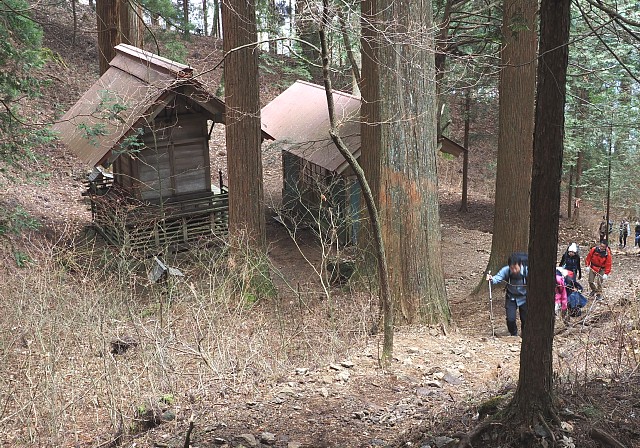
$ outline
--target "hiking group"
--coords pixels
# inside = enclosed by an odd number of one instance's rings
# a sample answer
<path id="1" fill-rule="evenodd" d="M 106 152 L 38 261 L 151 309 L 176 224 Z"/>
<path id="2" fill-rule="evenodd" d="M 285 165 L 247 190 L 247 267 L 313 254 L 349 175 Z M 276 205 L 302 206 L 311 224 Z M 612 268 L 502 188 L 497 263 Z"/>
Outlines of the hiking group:
<path id="1" fill-rule="evenodd" d="M 627 248 L 627 241 L 628 237 L 633 236 L 634 240 L 634 247 L 640 247 L 640 221 L 636 218 L 634 229 L 634 234 L 632 235 L 630 222 L 627 218 L 622 218 L 618 227 L 619 235 L 619 248 Z M 613 231 L 613 221 L 608 221 L 604 215 L 599 227 L 599 233 L 600 241 L 610 241 L 610 235 Z"/>
<path id="2" fill-rule="evenodd" d="M 492 301 L 491 286 L 501 283 L 505 283 L 505 301 L 506 323 L 509 334 L 513 336 L 518 336 L 517 315 L 519 313 L 521 332 L 524 331 L 527 314 L 527 295 L 528 257 L 526 253 L 514 253 L 509 257 L 507 265 L 501 268 L 495 275 L 487 274 L 486 278 L 489 283 L 490 293 L 490 301 Z M 583 288 L 578 281 L 582 278 L 581 259 L 578 246 L 575 242 L 570 244 L 559 262 L 555 272 L 556 283 L 555 292 L 555 316 L 562 316 L 566 323 L 570 317 L 580 316 L 588 301 L 586 297 L 582 294 Z M 590 296 L 595 300 L 603 299 L 603 283 L 610 275 L 612 263 L 612 256 L 605 239 L 590 249 L 585 259 L 585 269 L 588 273 L 588 281 L 591 291 Z M 493 326 L 493 314 L 491 310 L 491 317 Z"/>

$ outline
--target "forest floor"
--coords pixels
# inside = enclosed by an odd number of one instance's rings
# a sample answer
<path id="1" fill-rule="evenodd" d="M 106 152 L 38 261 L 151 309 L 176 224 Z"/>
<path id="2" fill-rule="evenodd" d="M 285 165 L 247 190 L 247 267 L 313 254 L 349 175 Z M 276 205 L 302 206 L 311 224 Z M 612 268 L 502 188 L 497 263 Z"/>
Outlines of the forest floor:
<path id="1" fill-rule="evenodd" d="M 65 396 L 67 405 L 79 409 L 46 437 L 36 435 L 43 422 L 35 420 L 38 413 L 25 411 L 29 402 L 12 403 L 4 392 L 0 420 L 0 446 L 149 447 L 183 447 L 189 431 L 191 447 L 232 446 L 257 447 L 451 447 L 456 433 L 469 431 L 481 422 L 492 398 L 499 395 L 505 403 L 517 384 L 521 338 L 508 336 L 504 322 L 503 293 L 499 287 L 493 290 L 493 319 L 486 285 L 475 295 L 471 292 L 482 281 L 491 246 L 493 203 L 480 187 L 471 190 L 468 212 L 458 212 L 459 196 L 455 182 L 443 183 L 441 190 L 442 251 L 448 299 L 452 314 L 451 326 L 414 326 L 397 328 L 394 341 L 394 357 L 391 366 L 381 370 L 378 361 L 382 337 L 362 331 L 356 339 L 331 342 L 339 346 L 336 358 L 324 357 L 321 363 L 297 361 L 278 370 L 253 373 L 261 379 L 244 388 L 236 379 L 251 377 L 215 372 L 190 379 L 187 363 L 172 366 L 171 374 L 182 379 L 173 399 L 163 401 L 162 414 L 143 430 L 119 427 L 109 403 L 87 399 L 100 371 L 66 371 L 51 396 L 31 397 L 48 403 Z M 612 435 L 627 447 L 640 446 L 639 343 L 640 307 L 638 303 L 640 258 L 638 248 L 613 248 L 613 272 L 606 284 L 606 299 L 595 303 L 591 299 L 584 314 L 565 323 L 557 320 L 554 344 L 554 366 L 556 391 L 563 427 L 555 446 L 601 447 L 590 435 L 594 427 Z M 85 169 L 61 148 L 53 146 L 44 150 L 51 164 L 34 167 L 35 172 L 49 173 L 45 189 L 41 183 L 3 181 L 2 204 L 21 207 L 44 223 L 44 231 L 2 247 L 2 283 L 19 282 L 22 274 L 14 265 L 16 247 L 45 248 L 63 234 L 84 234 L 91 218 L 80 195 Z M 300 292 L 321 290 L 315 269 L 321 258 L 320 248 L 309 230 L 300 230 L 295 239 L 274 219 L 281 182 L 279 153 L 274 146 L 264 151 L 265 189 L 268 198 L 267 225 L 270 264 L 283 277 L 276 282 L 277 298 L 258 305 L 258 312 L 278 303 L 287 319 L 295 320 Z M 2 321 L 3 377 L 19 378 L 33 359 L 47 360 L 48 353 L 37 353 L 44 341 L 14 345 L 6 343 L 22 323 Z M 559 254 L 572 241 L 580 242 L 583 257 L 594 238 L 600 213 L 584 207 L 582 222 L 561 221 Z M 55 109 L 47 101 L 65 105 L 79 96 L 95 77 L 88 69 L 74 83 L 54 85 L 42 103 L 45 115 Z M 77 45 L 87 44 L 86 51 L 74 54 L 58 22 L 49 30 L 51 42 L 60 39 L 59 53 L 75 63 L 67 74 L 96 57 L 90 39 L 81 36 Z M 332 302 L 339 311 L 363 303 L 363 310 L 375 313 L 375 304 L 367 309 L 361 291 L 333 286 L 326 297 L 321 293 L 307 304 Z M 113 362 L 120 370 L 143 376 L 152 370 L 149 361 L 136 350 L 85 364 Z M 10 382 L 14 396 L 55 375 L 49 370 L 40 378 L 28 377 Z M 226 167 L 224 143 L 212 144 L 213 169 Z M 83 390 L 73 390 L 78 374 L 88 383 Z M 268 359 L 276 354 L 257 350 L 253 356 Z M 481 440 L 475 446 L 494 446 L 491 440 Z M 3 297 L 3 306 L 13 306 L 12 297 Z M 206 48 L 197 48 L 191 53 L 206 54 Z M 471 185 L 485 185 L 480 178 Z M 25 414 L 29 424 L 17 418 Z M 197 325 L 193 322 L 181 323 L 186 327 Z M 305 349 L 322 351 L 322 346 Z"/>

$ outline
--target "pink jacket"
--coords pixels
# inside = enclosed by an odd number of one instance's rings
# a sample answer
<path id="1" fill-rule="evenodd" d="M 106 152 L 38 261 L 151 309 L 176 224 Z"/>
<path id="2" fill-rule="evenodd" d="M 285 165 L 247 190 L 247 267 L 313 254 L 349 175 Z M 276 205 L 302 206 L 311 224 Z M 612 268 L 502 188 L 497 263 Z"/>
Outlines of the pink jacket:
<path id="1" fill-rule="evenodd" d="M 556 279 L 555 300 L 556 308 L 560 308 L 563 311 L 567 309 L 567 294 L 564 279 L 562 275 L 556 274 Z"/>

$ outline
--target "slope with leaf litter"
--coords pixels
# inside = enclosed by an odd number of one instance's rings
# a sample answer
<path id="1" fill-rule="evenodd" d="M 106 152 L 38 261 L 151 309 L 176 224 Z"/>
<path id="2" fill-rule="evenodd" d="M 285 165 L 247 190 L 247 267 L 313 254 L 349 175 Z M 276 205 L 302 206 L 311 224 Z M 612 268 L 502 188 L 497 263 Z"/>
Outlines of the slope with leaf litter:
<path id="1" fill-rule="evenodd" d="M 496 394 L 508 398 L 517 380 L 519 340 L 506 337 L 499 291 L 494 292 L 494 311 L 498 338 L 492 338 L 487 296 L 469 297 L 469 292 L 481 280 L 491 244 L 492 207 L 483 188 L 471 189 L 470 214 L 458 213 L 457 181 L 451 180 L 442 192 L 443 247 L 446 281 L 455 324 L 454 328 L 399 328 L 395 341 L 396 355 L 393 365 L 384 372 L 377 367 L 380 339 L 367 333 L 377 309 L 375 297 L 359 288 L 323 290 L 314 271 L 322 255 L 308 230 L 297 240 L 314 267 L 306 263 L 290 236 L 279 225 L 269 220 L 270 252 L 278 293 L 251 304 L 243 283 L 227 284 L 223 278 L 242 279 L 246 272 L 207 252 L 196 252 L 193 260 L 175 260 L 188 276 L 168 290 L 149 286 L 145 277 L 146 261 L 102 247 L 99 241 L 78 231 L 90 219 L 79 197 L 84 170 L 59 148 L 44 148 L 56 171 L 44 164 L 38 167 L 42 173 L 54 172 L 45 189 L 38 186 L 12 187 L 5 194 L 45 221 L 49 239 L 33 233 L 25 246 L 36 262 L 29 271 L 14 270 L 2 279 L 2 296 L 15 299 L 2 303 L 3 376 L 4 404 L 0 437 L 7 445 L 54 446 L 104 446 L 116 442 L 139 446 L 182 446 L 192 419 L 191 446 L 254 444 L 315 447 L 400 446 L 445 443 L 453 434 L 471 429 L 485 413 L 495 412 L 504 401 L 487 401 Z M 600 427 L 631 447 L 637 434 L 637 367 L 638 345 L 637 258 L 632 252 L 616 253 L 606 302 L 595 304 L 584 324 L 575 319 L 568 328 L 559 323 L 556 341 L 556 368 L 566 433 L 576 446 L 597 446 L 587 434 L 592 427 Z M 98 74 L 84 71 L 92 51 L 79 52 L 70 47 L 60 51 L 66 64 L 52 62 L 56 80 L 40 105 L 47 116 L 75 100 L 65 92 L 83 93 L 85 82 Z M 562 241 L 589 240 L 591 231 L 563 221 Z M 52 13 L 50 41 L 62 43 L 70 27 Z M 137 343 L 124 353 L 111 353 L 110 342 L 131 337 Z M 271 169 L 265 188 L 272 193 L 280 188 L 280 169 Z M 202 45 L 189 53 L 209 57 L 210 41 L 193 38 Z M 265 153 L 266 164 L 272 167 L 279 159 L 277 152 Z M 224 163 L 224 145 L 211 149 Z M 473 446 L 493 446 L 491 438 Z M 206 276 L 207 267 L 217 274 Z M 92 266 L 105 269 L 100 275 Z"/>

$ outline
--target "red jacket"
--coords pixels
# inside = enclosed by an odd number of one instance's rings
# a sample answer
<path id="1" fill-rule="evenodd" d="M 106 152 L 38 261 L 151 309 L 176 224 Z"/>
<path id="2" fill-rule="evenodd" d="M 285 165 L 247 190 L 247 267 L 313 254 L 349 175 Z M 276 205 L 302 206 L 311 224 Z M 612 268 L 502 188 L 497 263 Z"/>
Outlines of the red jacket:
<path id="1" fill-rule="evenodd" d="M 612 259 L 611 252 L 609 248 L 606 249 L 607 253 L 605 257 L 604 257 L 596 250 L 598 246 L 594 246 L 589 252 L 585 260 L 585 264 L 589 267 L 595 272 L 599 273 L 603 268 L 605 274 L 608 275 L 610 274 L 612 266 Z"/>

